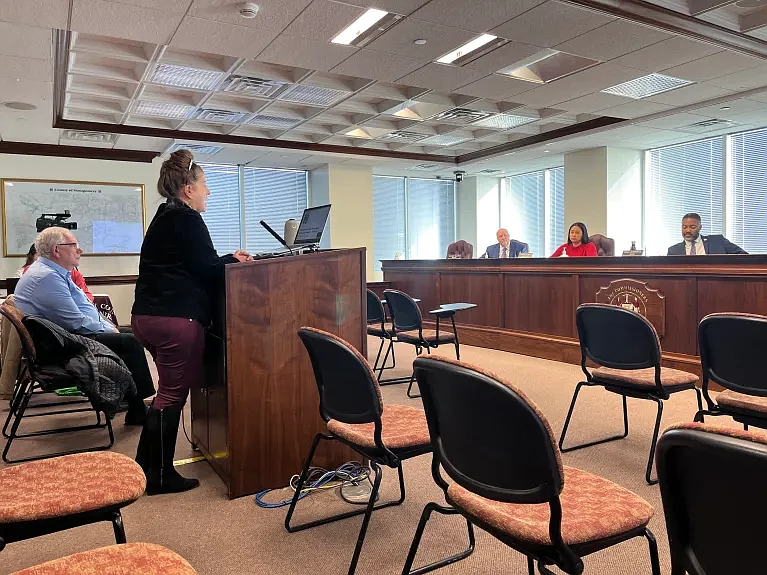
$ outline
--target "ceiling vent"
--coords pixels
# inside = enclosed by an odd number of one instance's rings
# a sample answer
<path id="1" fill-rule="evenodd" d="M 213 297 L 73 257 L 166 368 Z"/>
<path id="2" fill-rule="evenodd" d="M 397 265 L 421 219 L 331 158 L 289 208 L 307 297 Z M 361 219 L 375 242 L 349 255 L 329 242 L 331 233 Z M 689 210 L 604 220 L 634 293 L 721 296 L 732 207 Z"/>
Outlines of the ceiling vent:
<path id="1" fill-rule="evenodd" d="M 479 174 L 490 175 L 497 174 L 502 172 L 502 170 L 498 169 L 485 169 L 478 172 Z"/>
<path id="2" fill-rule="evenodd" d="M 61 132 L 61 139 L 65 140 L 105 144 L 115 144 L 118 135 L 101 132 L 78 130 L 65 130 Z"/>
<path id="3" fill-rule="evenodd" d="M 399 142 L 408 142 L 406 143 L 414 142 L 422 140 L 428 135 L 409 131 L 400 130 L 383 135 L 378 139 Z"/>
<path id="4" fill-rule="evenodd" d="M 277 97 L 278 99 L 291 102 L 302 104 L 321 106 L 325 107 L 330 106 L 351 95 L 353 92 L 344 90 L 301 84 L 294 84 Z"/>
<path id="5" fill-rule="evenodd" d="M 687 126 L 676 128 L 675 129 L 679 131 L 693 133 L 703 133 L 741 126 L 738 123 L 726 120 L 718 119 L 711 119 L 698 122 Z"/>
<path id="6" fill-rule="evenodd" d="M 263 79 L 246 76 L 232 75 L 227 80 L 224 90 L 228 92 L 250 96 L 270 97 L 280 91 L 285 86 L 289 83 L 280 81 Z"/>
<path id="7" fill-rule="evenodd" d="M 134 105 L 132 113 L 137 115 L 181 119 L 186 118 L 189 113 L 193 110 L 193 106 L 163 102 L 156 102 L 143 100 L 139 100 Z"/>
<path id="8" fill-rule="evenodd" d="M 301 119 L 295 118 L 289 118 L 265 114 L 257 114 L 247 122 L 249 125 L 268 129 L 285 130 L 290 129 L 302 121 Z"/>
<path id="9" fill-rule="evenodd" d="M 465 136 L 458 136 L 447 134 L 443 134 L 439 135 L 431 136 L 421 141 L 421 144 L 439 146 L 449 146 L 461 143 L 472 139 L 471 137 Z"/>
<path id="10" fill-rule="evenodd" d="M 179 143 L 175 143 L 166 151 L 170 153 L 180 149 L 185 149 L 197 154 L 214 155 L 221 151 L 224 148 L 220 146 Z"/>
<path id="11" fill-rule="evenodd" d="M 466 108 L 454 108 L 440 113 L 428 118 L 428 120 L 446 122 L 446 123 L 466 125 L 488 118 L 494 114 Z"/>
<path id="12" fill-rule="evenodd" d="M 661 74 L 654 73 L 631 80 L 600 91 L 604 93 L 636 99 L 641 99 L 680 88 L 695 83 L 690 81 Z"/>
<path id="13" fill-rule="evenodd" d="M 201 90 L 209 90 L 214 88 L 225 74 L 220 71 L 205 70 L 201 69 L 170 64 L 157 63 L 151 73 L 148 81 L 153 83 L 165 85 L 189 88 Z"/>
<path id="14" fill-rule="evenodd" d="M 513 128 L 536 121 L 540 118 L 507 114 L 497 114 L 481 120 L 474 122 L 473 126 L 495 129 L 504 130 Z"/>
<path id="15" fill-rule="evenodd" d="M 249 114 L 242 112 L 236 112 L 227 110 L 215 109 L 201 109 L 196 114 L 195 119 L 202 121 L 218 123 L 225 123 L 236 124 L 241 122 Z"/>
<path id="16" fill-rule="evenodd" d="M 417 171 L 431 171 L 440 167 L 438 164 L 433 164 L 424 163 L 415 165 L 409 167 L 408 170 Z"/>

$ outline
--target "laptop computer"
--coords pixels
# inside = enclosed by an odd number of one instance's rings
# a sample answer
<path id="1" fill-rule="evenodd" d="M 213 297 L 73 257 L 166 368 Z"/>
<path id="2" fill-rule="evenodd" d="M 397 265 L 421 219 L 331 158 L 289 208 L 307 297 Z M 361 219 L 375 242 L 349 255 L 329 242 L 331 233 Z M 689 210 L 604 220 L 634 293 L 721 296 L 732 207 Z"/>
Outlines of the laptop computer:
<path id="1" fill-rule="evenodd" d="M 293 245 L 314 245 L 319 244 L 328 220 L 331 205 L 328 204 L 305 209 L 300 222 Z"/>

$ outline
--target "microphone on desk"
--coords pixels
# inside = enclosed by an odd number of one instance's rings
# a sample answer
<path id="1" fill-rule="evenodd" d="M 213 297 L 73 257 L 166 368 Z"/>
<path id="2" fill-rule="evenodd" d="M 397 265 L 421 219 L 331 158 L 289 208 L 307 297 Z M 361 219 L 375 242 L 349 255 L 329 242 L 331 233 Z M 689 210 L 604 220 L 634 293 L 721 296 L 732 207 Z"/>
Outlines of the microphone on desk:
<path id="1" fill-rule="evenodd" d="M 280 235 L 275 232 L 263 219 L 259 223 L 276 239 L 284 246 L 288 249 L 291 255 L 294 255 L 291 248 Z"/>

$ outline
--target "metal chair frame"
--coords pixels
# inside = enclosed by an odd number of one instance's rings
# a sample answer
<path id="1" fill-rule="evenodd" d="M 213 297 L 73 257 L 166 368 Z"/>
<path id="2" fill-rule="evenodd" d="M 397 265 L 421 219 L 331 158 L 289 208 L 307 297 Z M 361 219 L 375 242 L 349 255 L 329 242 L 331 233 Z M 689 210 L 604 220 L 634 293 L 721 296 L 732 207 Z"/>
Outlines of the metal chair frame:
<path id="1" fill-rule="evenodd" d="M 378 297 L 372 290 L 367 289 L 367 326 L 375 324 L 383 335 L 379 336 L 381 340 L 373 367 L 374 372 L 378 370 L 379 385 L 384 385 L 381 379 L 382 374 L 384 370 L 394 369 L 396 366 L 396 359 L 394 354 L 393 341 L 393 334 L 386 329 L 386 317 L 383 305 Z M 384 361 L 379 367 L 379 362 L 384 345 L 388 340 L 388 345 Z M 384 365 L 390 351 L 392 355 L 392 365 L 388 366 Z M 388 383 L 393 383 L 393 380 Z"/>

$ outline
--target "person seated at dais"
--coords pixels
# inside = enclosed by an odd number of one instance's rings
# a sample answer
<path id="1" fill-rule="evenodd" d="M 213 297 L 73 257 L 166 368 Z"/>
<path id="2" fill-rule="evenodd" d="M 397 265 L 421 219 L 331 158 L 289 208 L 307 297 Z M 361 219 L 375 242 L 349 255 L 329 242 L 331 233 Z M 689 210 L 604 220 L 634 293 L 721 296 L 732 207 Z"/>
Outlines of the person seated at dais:
<path id="1" fill-rule="evenodd" d="M 580 222 L 576 222 L 570 226 L 568 233 L 568 241 L 557 249 L 550 258 L 565 257 L 598 257 L 598 252 L 596 246 L 589 238 L 586 226 Z"/>
<path id="2" fill-rule="evenodd" d="M 517 258 L 519 254 L 527 252 L 528 248 L 527 244 L 511 239 L 508 230 L 502 228 L 497 231 L 496 236 L 498 243 L 487 247 L 483 257 L 492 258 Z"/>
<path id="3" fill-rule="evenodd" d="M 701 235 L 702 223 L 700 215 L 696 213 L 688 213 L 683 216 L 682 223 L 682 233 L 684 241 L 674 245 L 668 248 L 667 255 L 709 255 L 740 254 L 747 255 L 747 252 L 735 244 L 726 239 L 723 235 L 718 234 L 706 236 Z"/>
<path id="4" fill-rule="evenodd" d="M 71 272 L 78 265 L 82 252 L 74 235 L 68 230 L 58 227 L 51 227 L 42 231 L 35 240 L 35 247 L 39 257 L 26 271 L 19 281 L 14 292 L 15 306 L 25 314 L 44 318 L 73 333 L 90 336 L 114 351 L 125 363 L 132 375 L 137 388 L 137 396 L 128 399 L 128 410 L 125 417 L 125 425 L 143 425 L 147 409 L 142 399 L 153 396 L 155 391 L 143 347 L 136 339 L 130 328 L 118 328 L 103 317 L 81 289 L 73 281 Z"/>

